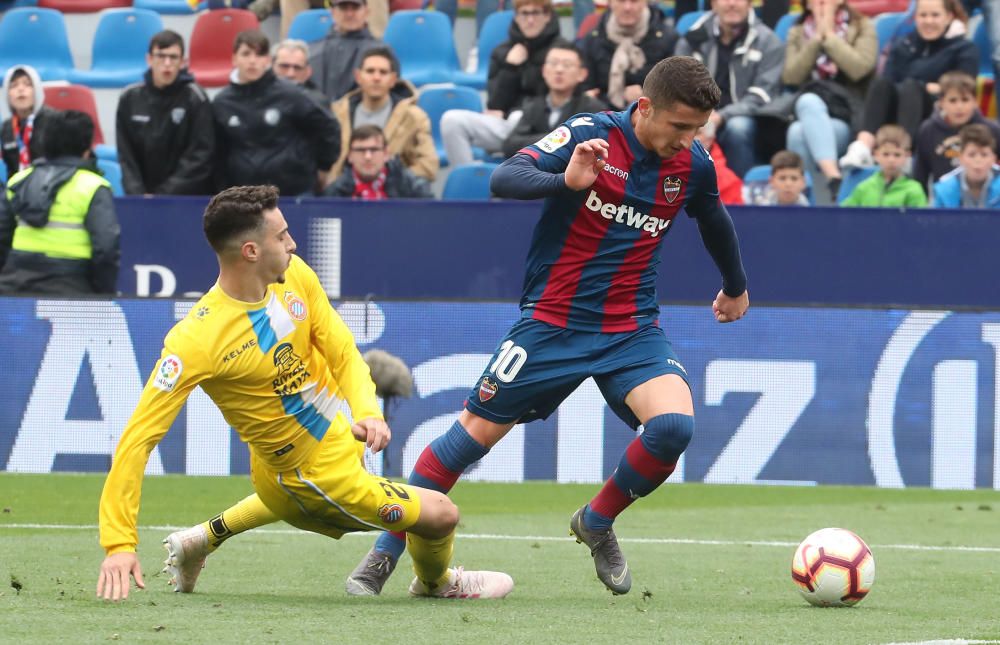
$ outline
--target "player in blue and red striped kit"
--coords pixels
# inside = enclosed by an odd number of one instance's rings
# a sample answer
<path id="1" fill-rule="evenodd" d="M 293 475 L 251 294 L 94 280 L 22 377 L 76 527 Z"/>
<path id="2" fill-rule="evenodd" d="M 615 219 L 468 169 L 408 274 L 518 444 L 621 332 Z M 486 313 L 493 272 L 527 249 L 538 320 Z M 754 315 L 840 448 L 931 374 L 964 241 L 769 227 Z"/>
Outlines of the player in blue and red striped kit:
<path id="1" fill-rule="evenodd" d="M 659 325 L 655 284 L 659 248 L 681 208 L 697 221 L 703 241 L 722 275 L 722 287 L 712 305 L 718 322 L 731 322 L 743 316 L 750 304 L 734 226 L 719 198 L 713 160 L 694 138 L 720 100 L 720 90 L 705 67 L 693 58 L 673 57 L 657 63 L 644 81 L 642 97 L 625 111 L 578 115 L 507 161 L 494 174 L 490 187 L 499 197 L 546 200 L 530 246 L 521 306 L 522 318 L 509 331 L 473 389 L 457 422 L 423 451 L 408 482 L 447 493 L 465 469 L 483 457 L 516 424 L 547 417 L 585 378 L 592 377 L 615 413 L 636 430 L 641 424 L 645 430 L 629 445 L 613 475 L 594 498 L 571 517 L 570 532 L 591 549 L 599 579 L 616 595 L 630 591 L 631 575 L 612 528 L 613 519 L 636 499 L 652 493 L 671 473 L 694 432 L 693 403 L 687 376 Z M 383 533 L 346 582 L 349 594 L 378 595 L 405 547 L 404 533 Z"/>

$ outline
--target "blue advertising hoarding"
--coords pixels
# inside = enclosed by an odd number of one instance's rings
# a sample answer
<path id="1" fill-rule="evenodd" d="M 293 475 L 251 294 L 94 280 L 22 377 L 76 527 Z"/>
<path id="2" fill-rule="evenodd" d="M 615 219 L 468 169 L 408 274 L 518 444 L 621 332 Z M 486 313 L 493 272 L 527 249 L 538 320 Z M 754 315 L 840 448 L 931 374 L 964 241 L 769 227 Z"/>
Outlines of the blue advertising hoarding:
<path id="1" fill-rule="evenodd" d="M 1000 312 L 846 308 L 756 307 L 737 324 L 719 325 L 707 306 L 664 306 L 661 321 L 692 381 L 697 422 L 695 437 L 671 481 L 734 483 L 845 484 L 950 488 L 1000 487 Z M 0 397 L 0 469 L 17 472 L 105 471 L 122 430 L 159 355 L 163 335 L 191 306 L 193 302 L 162 299 L 75 301 L 0 298 L 0 323 L 13 339 L 0 372 L 6 386 Z M 388 475 L 406 475 L 424 446 L 450 426 L 504 333 L 519 315 L 513 303 L 425 302 L 346 302 L 336 305 L 364 350 L 376 347 L 400 356 L 412 369 L 416 385 L 413 397 L 389 405 L 393 442 L 375 468 Z M 633 433 L 608 409 L 595 385 L 588 380 L 549 419 L 517 427 L 470 474 L 470 478 L 497 481 L 543 480 L 597 482 L 609 476 Z M 197 389 L 150 461 L 148 472 L 227 475 L 247 472 L 247 452 L 205 394 Z"/>

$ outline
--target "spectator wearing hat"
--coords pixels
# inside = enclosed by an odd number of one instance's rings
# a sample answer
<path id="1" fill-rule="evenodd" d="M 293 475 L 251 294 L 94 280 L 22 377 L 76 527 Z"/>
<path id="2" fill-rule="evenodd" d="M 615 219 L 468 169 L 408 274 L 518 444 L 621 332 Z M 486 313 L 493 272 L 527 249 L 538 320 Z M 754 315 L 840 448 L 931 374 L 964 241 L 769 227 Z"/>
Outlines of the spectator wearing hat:
<path id="1" fill-rule="evenodd" d="M 366 50 L 382 44 L 380 40 L 374 37 L 368 27 L 369 11 L 366 0 L 332 0 L 331 8 L 334 24 L 330 31 L 311 56 L 310 62 L 317 87 L 331 102 L 336 102 L 355 87 L 354 71 L 358 66 L 362 55 Z"/>

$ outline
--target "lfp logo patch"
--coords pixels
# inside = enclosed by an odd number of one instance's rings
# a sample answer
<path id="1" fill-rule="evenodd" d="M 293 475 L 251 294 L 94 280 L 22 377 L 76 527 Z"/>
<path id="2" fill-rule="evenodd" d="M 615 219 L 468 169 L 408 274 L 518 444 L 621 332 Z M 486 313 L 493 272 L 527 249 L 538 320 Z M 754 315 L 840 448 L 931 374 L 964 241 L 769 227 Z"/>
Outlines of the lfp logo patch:
<path id="1" fill-rule="evenodd" d="M 682 185 L 682 180 L 675 176 L 667 176 L 663 182 L 663 190 L 666 201 L 670 204 L 674 203 L 678 196 L 679 196 Z"/>
<path id="2" fill-rule="evenodd" d="M 486 402 L 493 398 L 498 393 L 498 385 L 492 381 L 489 377 L 484 377 L 480 385 L 478 396 L 481 402 Z"/>
<path id="3" fill-rule="evenodd" d="M 154 376 L 153 385 L 158 389 L 165 392 L 171 392 L 174 388 L 182 372 L 183 368 L 181 359 L 175 355 L 170 355 L 163 358 L 157 368 Z"/>
<path id="4" fill-rule="evenodd" d="M 405 512 L 403 507 L 395 502 L 391 504 L 383 504 L 378 510 L 378 517 L 388 524 L 396 523 L 403 519 Z"/>
<path id="5" fill-rule="evenodd" d="M 570 130 L 565 126 L 561 126 L 548 134 L 535 144 L 540 149 L 548 153 L 552 153 L 556 150 L 562 147 L 570 140 L 571 136 Z"/>
<path id="6" fill-rule="evenodd" d="M 285 292 L 285 296 L 284 298 L 289 315 L 295 320 L 299 322 L 303 321 L 306 317 L 307 313 L 307 309 L 303 300 L 298 297 L 292 292 Z"/>

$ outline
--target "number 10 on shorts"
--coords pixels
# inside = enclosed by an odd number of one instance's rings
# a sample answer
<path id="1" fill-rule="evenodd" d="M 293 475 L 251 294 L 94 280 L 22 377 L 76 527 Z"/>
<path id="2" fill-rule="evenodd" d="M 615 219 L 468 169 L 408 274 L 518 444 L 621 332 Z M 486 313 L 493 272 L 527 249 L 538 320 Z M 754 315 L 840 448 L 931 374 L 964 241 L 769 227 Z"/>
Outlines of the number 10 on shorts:
<path id="1" fill-rule="evenodd" d="M 512 340 L 507 340 L 501 346 L 496 359 L 489 368 L 489 372 L 495 375 L 498 380 L 504 383 L 509 383 L 514 379 L 527 360 L 527 353 L 521 346 L 516 346 Z"/>

